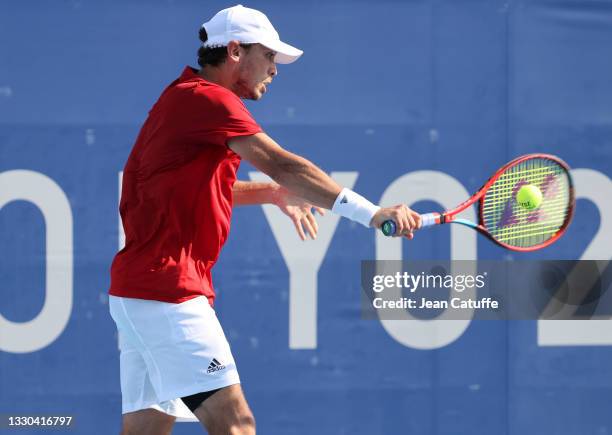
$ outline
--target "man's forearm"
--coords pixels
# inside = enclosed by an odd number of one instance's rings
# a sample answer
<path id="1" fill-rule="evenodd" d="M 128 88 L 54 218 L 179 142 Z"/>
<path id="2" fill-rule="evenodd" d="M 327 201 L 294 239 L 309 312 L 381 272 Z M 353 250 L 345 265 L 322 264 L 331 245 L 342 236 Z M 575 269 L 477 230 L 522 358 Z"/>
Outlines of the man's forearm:
<path id="1" fill-rule="evenodd" d="M 331 209 L 334 202 L 342 188 L 328 175 L 315 165 L 306 159 L 302 157 L 285 151 L 286 158 L 279 164 L 271 176 L 278 183 L 300 197 L 304 198 L 314 204 L 324 208 Z"/>
<path id="2" fill-rule="evenodd" d="M 302 157 L 283 149 L 271 138 L 264 133 L 259 133 L 254 135 L 234 137 L 227 143 L 231 149 L 258 169 L 268 175 L 277 183 L 291 192 L 298 197 L 303 199 L 315 206 L 330 209 L 342 189 L 337 183 L 313 163 Z"/>
<path id="3" fill-rule="evenodd" d="M 234 205 L 247 205 L 270 204 L 276 204 L 280 186 L 275 183 L 258 182 L 236 181 L 233 186 L 233 201 Z"/>

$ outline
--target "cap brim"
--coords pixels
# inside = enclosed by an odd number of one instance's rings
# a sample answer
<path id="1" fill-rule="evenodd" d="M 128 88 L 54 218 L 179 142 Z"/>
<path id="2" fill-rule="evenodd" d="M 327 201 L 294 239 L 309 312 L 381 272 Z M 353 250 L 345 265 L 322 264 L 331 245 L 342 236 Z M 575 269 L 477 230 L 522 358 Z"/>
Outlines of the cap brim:
<path id="1" fill-rule="evenodd" d="M 263 42 L 265 41 L 259 42 L 263 45 L 268 48 L 277 52 L 275 58 L 275 62 L 281 64 L 289 64 L 295 62 L 303 53 L 303 51 L 296 48 L 279 40 L 272 40 Z"/>

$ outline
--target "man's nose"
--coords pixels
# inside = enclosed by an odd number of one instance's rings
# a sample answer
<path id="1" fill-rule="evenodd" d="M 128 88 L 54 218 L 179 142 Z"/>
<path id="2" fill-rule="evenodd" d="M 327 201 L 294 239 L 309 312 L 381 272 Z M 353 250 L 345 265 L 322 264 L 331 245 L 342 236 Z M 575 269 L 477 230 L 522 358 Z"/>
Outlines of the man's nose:
<path id="1" fill-rule="evenodd" d="M 278 72 L 277 67 L 275 63 L 273 63 L 270 69 L 270 75 L 274 77 L 275 76 L 277 76 Z"/>

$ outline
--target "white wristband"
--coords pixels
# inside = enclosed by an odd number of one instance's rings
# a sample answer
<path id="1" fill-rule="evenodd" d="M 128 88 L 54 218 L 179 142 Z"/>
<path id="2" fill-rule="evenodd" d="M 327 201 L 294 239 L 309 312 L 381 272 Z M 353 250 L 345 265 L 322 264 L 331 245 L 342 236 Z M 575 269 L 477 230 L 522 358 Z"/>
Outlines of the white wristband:
<path id="1" fill-rule="evenodd" d="M 337 197 L 332 208 L 332 212 L 362 224 L 367 227 L 370 227 L 370 223 L 373 217 L 380 208 L 380 207 L 373 204 L 365 198 L 350 189 L 344 188 Z"/>

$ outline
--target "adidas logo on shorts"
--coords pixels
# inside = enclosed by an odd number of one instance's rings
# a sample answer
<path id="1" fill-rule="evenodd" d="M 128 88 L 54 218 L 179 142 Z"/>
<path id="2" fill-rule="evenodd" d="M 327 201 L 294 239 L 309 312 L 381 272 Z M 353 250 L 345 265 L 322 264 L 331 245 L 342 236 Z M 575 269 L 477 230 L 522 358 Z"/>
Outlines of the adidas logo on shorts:
<path id="1" fill-rule="evenodd" d="M 220 370 L 225 369 L 225 366 L 220 363 L 216 358 L 213 358 L 211 362 L 208 367 L 207 372 L 209 374 Z"/>

